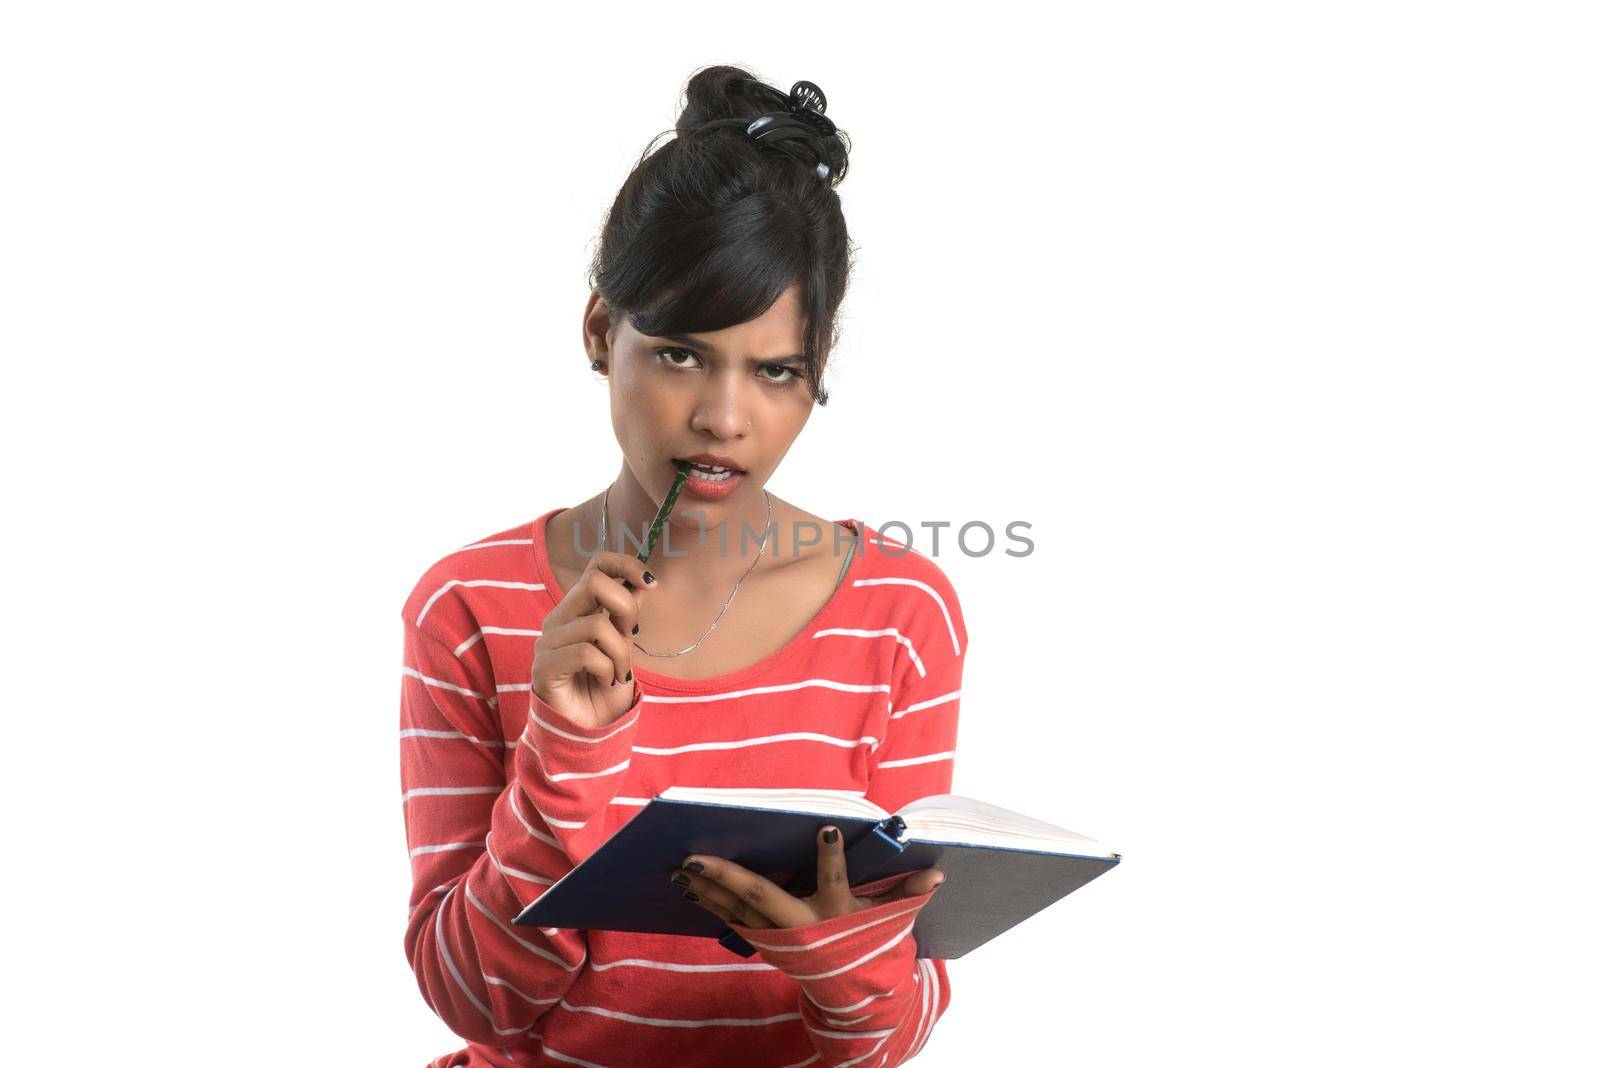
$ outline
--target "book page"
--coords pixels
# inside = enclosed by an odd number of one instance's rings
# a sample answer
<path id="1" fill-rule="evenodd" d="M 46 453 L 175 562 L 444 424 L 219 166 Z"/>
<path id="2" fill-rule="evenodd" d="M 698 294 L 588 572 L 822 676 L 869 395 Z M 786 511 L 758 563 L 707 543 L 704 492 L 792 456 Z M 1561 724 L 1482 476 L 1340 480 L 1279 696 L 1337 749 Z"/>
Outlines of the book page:
<path id="1" fill-rule="evenodd" d="M 1075 855 L 1112 857 L 1114 852 L 1099 842 L 1070 830 L 977 799 L 951 794 L 923 797 L 902 807 L 898 813 L 905 822 L 908 834 L 914 839 L 958 841 L 972 844 L 1034 849 Z"/>
<path id="2" fill-rule="evenodd" d="M 873 819 L 886 819 L 889 814 L 858 791 L 840 791 L 820 789 L 765 788 L 724 788 L 673 786 L 657 795 L 664 799 L 814 813 L 821 816 L 850 816 Z"/>

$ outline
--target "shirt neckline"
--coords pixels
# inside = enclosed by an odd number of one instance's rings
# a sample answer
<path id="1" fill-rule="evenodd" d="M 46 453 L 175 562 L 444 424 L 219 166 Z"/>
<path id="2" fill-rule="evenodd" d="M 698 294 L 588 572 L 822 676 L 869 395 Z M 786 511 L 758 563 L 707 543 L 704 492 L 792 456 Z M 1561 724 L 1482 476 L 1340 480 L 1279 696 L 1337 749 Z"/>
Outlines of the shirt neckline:
<path id="1" fill-rule="evenodd" d="M 785 662 L 810 645 L 816 631 L 823 629 L 840 613 L 846 594 L 865 566 L 868 527 L 858 519 L 848 518 L 834 521 L 849 528 L 860 538 L 847 564 L 843 579 L 839 581 L 831 597 L 796 636 L 779 649 L 754 664 L 713 677 L 689 679 L 663 674 L 635 664 L 633 668 L 635 676 L 650 690 L 669 690 L 681 693 L 705 693 L 735 686 L 761 675 Z M 552 608 L 566 596 L 550 566 L 547 545 L 547 527 L 551 518 L 569 509 L 558 506 L 532 521 L 530 547 L 535 573 Z"/>

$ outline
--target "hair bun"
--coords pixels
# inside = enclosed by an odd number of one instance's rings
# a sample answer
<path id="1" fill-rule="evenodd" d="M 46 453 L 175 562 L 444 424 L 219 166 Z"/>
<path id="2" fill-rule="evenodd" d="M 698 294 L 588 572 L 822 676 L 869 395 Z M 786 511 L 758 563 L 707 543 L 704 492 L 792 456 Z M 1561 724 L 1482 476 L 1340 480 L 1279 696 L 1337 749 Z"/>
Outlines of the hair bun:
<path id="1" fill-rule="evenodd" d="M 849 139 L 825 114 L 828 98 L 814 81 L 797 80 L 787 93 L 759 79 L 753 72 L 741 67 L 719 65 L 702 69 L 694 74 L 685 88 L 685 101 L 673 130 L 681 140 L 698 141 L 711 136 L 742 136 L 800 162 L 829 188 L 842 180 L 848 166 Z"/>

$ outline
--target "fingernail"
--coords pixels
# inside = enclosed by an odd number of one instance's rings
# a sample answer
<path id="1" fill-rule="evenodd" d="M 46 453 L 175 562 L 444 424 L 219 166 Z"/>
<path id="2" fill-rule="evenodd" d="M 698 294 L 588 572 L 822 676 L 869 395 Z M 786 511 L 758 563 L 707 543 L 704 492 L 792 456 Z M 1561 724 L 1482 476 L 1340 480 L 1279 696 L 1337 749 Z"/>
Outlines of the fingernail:
<path id="1" fill-rule="evenodd" d="M 692 891 L 685 891 L 683 894 L 684 897 L 692 901 L 698 902 L 701 897 Z"/>
<path id="2" fill-rule="evenodd" d="M 610 683 L 611 686 L 615 686 L 618 681 L 614 676 Z"/>
<path id="3" fill-rule="evenodd" d="M 704 870 L 704 865 L 700 862 L 696 860 L 682 866 L 688 870 L 700 875 Z"/>
<path id="4" fill-rule="evenodd" d="M 636 636 L 639 632 L 639 627 L 636 623 L 632 628 L 631 633 Z"/>
<path id="5" fill-rule="evenodd" d="M 679 885 L 687 886 L 691 884 L 691 879 L 685 874 L 679 872 L 672 874 L 671 881 Z"/>
<path id="6" fill-rule="evenodd" d="M 645 570 L 642 576 L 647 585 L 655 585 L 657 580 L 649 570 Z"/>
<path id="7" fill-rule="evenodd" d="M 836 828 L 829 827 L 823 833 L 823 839 L 828 844 L 832 844 L 836 842 L 838 838 L 838 832 Z"/>
<path id="8" fill-rule="evenodd" d="M 633 674 L 630 668 L 625 677 L 623 681 L 631 681 L 633 677 Z"/>

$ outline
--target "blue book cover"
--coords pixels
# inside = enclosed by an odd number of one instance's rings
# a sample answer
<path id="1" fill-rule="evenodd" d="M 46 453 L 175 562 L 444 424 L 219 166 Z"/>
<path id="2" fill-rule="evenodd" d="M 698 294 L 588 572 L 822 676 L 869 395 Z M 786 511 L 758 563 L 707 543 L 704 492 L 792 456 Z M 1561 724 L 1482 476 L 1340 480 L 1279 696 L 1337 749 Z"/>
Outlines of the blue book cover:
<path id="1" fill-rule="evenodd" d="M 846 868 L 853 888 L 932 866 L 945 873 L 945 882 L 919 913 L 913 932 L 920 957 L 956 959 L 1032 916 L 1117 865 L 1122 856 L 1079 834 L 973 799 L 948 794 L 920 799 L 890 815 L 858 795 L 824 796 L 827 791 L 756 791 L 674 787 L 655 797 L 580 864 L 567 873 L 515 918 L 517 925 L 712 937 L 743 957 L 755 949 L 717 917 L 686 898 L 667 878 L 687 854 L 698 853 L 726 858 L 768 878 L 801 898 L 815 892 L 816 836 L 823 824 L 836 825 L 844 835 Z"/>

